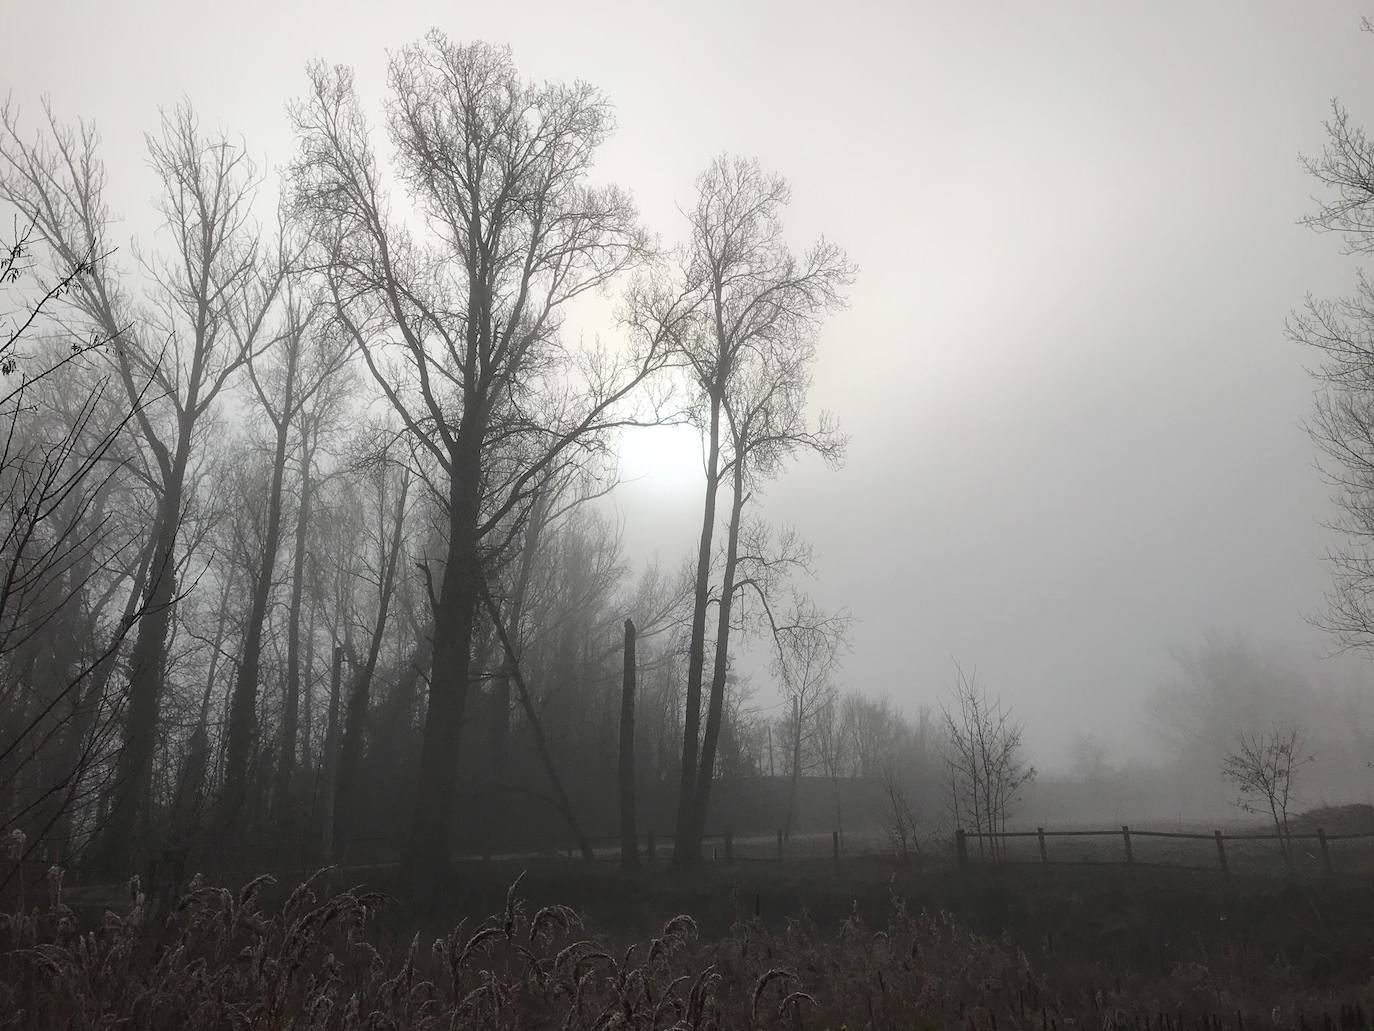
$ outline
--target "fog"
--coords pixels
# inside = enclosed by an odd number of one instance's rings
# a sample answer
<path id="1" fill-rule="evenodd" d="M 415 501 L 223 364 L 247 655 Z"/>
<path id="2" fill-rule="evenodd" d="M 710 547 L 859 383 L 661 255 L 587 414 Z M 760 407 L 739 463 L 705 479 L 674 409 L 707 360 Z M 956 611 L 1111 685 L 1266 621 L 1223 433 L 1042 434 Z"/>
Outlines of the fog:
<path id="1" fill-rule="evenodd" d="M 963 669 L 1014 713 L 1039 780 L 1027 786 L 1025 818 L 1056 822 L 1235 817 L 1219 763 L 1239 731 L 1298 722 L 1316 756 L 1303 800 L 1308 805 L 1371 801 L 1374 777 L 1364 765 L 1371 678 L 1366 657 L 1317 625 L 1326 613 L 1338 513 L 1308 432 L 1316 358 L 1284 329 L 1305 299 L 1351 293 L 1359 267 L 1336 238 L 1300 224 L 1322 191 L 1299 157 L 1320 154 L 1335 97 L 1360 125 L 1374 123 L 1374 44 L 1354 3 L 1056 4 L 1016 9 L 930 3 L 528 4 L 520 8 L 410 2 L 359 8 L 254 1 L 202 14 L 159 0 L 135 5 L 7 4 L 0 14 L 0 79 L 29 138 L 39 138 L 45 97 L 61 122 L 97 125 L 120 258 L 168 244 L 152 202 L 160 187 L 144 143 L 163 110 L 187 100 L 207 132 L 222 131 L 257 161 L 264 181 L 257 216 L 267 228 L 301 135 L 285 105 L 308 94 L 307 61 L 350 66 L 384 166 L 397 160 L 383 127 L 388 58 L 437 25 L 452 41 L 509 44 L 518 73 L 533 82 L 586 80 L 613 105 L 615 127 L 591 164 L 592 181 L 624 185 L 659 248 L 688 247 L 699 174 L 718 155 L 742 155 L 791 185 L 781 224 L 797 255 L 821 237 L 843 248 L 851 272 L 840 303 L 817 306 L 808 414 L 832 413 L 848 443 L 842 466 L 800 453 L 752 489 L 754 510 L 815 549 L 803 587 L 819 610 L 853 617 L 831 679 L 836 690 L 886 699 L 912 723 L 938 719 Z M 613 442 L 620 482 L 592 506 L 619 529 L 627 585 L 655 561 L 667 577 L 692 564 L 702 524 L 703 437 L 698 426 L 625 429 Z M 790 707 L 770 635 L 753 631 L 731 646 L 732 681 L 761 734 Z M 570 341 L 624 343 L 614 324 L 628 274 L 571 307 L 562 331 Z M 231 435 L 271 430 L 246 387 L 230 387 L 222 403 Z M 292 562 L 288 519 L 266 620 L 282 621 Z M 383 477 L 374 499 L 380 562 L 397 485 Z M 381 667 L 403 668 L 413 642 L 401 631 L 379 644 Z M 206 577 L 193 605 L 209 608 L 224 579 L 187 548 Z M 549 639 L 528 647 L 553 671 L 574 646 Z M 1178 713 L 1207 711 L 1214 722 L 1183 741 Z M 274 644 L 264 652 L 263 698 L 285 653 Z M 1064 782 L 1098 780 L 1097 797 L 1064 796 Z M 268 752 L 274 717 L 258 713 L 263 729 L 251 755 Z M 319 631 L 322 672 L 340 624 Z M 387 404 L 372 393 L 353 410 L 381 416 Z M 201 681 L 207 658 L 195 653 L 184 681 Z M 205 698 L 225 694 L 211 665 Z"/>

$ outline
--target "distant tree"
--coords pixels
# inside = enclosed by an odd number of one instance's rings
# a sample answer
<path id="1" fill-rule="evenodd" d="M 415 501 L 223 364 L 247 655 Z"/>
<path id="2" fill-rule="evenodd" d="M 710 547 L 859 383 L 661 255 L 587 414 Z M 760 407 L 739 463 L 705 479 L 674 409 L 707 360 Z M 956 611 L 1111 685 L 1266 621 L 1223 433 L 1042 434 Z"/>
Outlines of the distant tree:
<path id="1" fill-rule="evenodd" d="M 294 413 L 296 436 L 293 447 L 294 525 L 292 529 L 290 587 L 286 604 L 285 653 L 282 710 L 279 720 L 277 758 L 272 792 L 274 823 L 288 829 L 296 819 L 301 785 L 300 769 L 310 754 L 314 620 L 318 607 L 309 590 L 313 555 L 318 549 L 320 493 L 341 470 L 321 474 L 320 461 L 342 433 L 355 397 L 353 371 L 349 366 L 334 368 L 332 359 L 340 342 L 322 332 L 305 343 L 306 384 L 317 369 L 320 374 L 316 390 L 302 390 L 297 396 L 299 407 Z M 322 360 L 328 375 L 314 363 Z"/>
<path id="2" fill-rule="evenodd" d="M 845 721 L 841 693 L 832 690 L 823 700 L 816 711 L 814 741 L 822 772 L 830 783 L 835 813 L 835 827 L 843 841 L 844 829 L 843 811 L 839 780 L 845 773 L 845 763 L 852 750 L 852 729 Z"/>
<path id="3" fill-rule="evenodd" d="M 833 679 L 844 640 L 842 627 L 832 626 L 813 616 L 780 638 L 774 666 L 784 697 L 791 703 L 790 712 L 779 721 L 780 735 L 786 743 L 784 767 L 789 777 L 788 800 L 783 832 L 789 838 L 796 822 L 800 779 L 804 772 L 817 768 L 824 762 L 818 740 L 821 730 L 819 717 L 828 710 L 832 711 L 836 689 Z"/>
<path id="4" fill-rule="evenodd" d="M 929 819 L 940 790 L 940 765 L 939 732 L 931 708 L 921 707 L 914 722 L 894 709 L 886 698 L 872 699 L 852 691 L 844 700 L 845 719 L 858 775 L 879 778 L 882 785 L 882 800 L 876 809 L 878 822 L 899 854 L 906 858 L 920 852 L 919 829 L 922 818 Z"/>
<path id="5" fill-rule="evenodd" d="M 345 856 L 358 814 L 358 785 L 374 679 L 388 627 L 388 616 L 394 598 L 403 552 L 408 500 L 411 494 L 412 478 L 410 467 L 383 452 L 372 457 L 370 475 L 371 529 L 364 536 L 367 552 L 361 561 L 363 582 L 368 593 L 375 591 L 371 607 L 372 619 L 358 621 L 366 642 L 364 652 L 355 660 L 344 706 L 337 770 L 333 827 L 335 856 Z"/>
<path id="6" fill-rule="evenodd" d="M 1240 793 L 1235 805 L 1247 813 L 1268 813 L 1273 823 L 1287 868 L 1292 874 L 1293 860 L 1289 823 L 1289 810 L 1294 801 L 1294 783 L 1296 771 L 1315 760 L 1313 756 L 1303 754 L 1302 732 L 1295 724 L 1284 728 L 1275 726 L 1262 733 L 1242 733 L 1237 737 L 1235 746 L 1223 757 L 1222 776 Z"/>
<path id="7" fill-rule="evenodd" d="M 1152 691 L 1147 704 L 1151 728 L 1174 765 L 1174 774 L 1180 785 L 1199 806 L 1225 804 L 1226 799 L 1215 777 L 1217 756 L 1232 746 L 1236 727 L 1258 727 L 1274 721 L 1285 724 L 1307 716 L 1317 719 L 1317 690 L 1294 657 L 1271 643 L 1260 644 L 1238 635 L 1209 631 L 1193 644 L 1173 650 L 1176 672 Z M 1323 741 L 1329 736 L 1328 724 L 1324 720 L 1321 726 Z"/>
<path id="8" fill-rule="evenodd" d="M 979 835 L 995 835 L 1003 832 L 1020 799 L 1020 790 L 1036 776 L 1036 770 L 1024 758 L 1022 743 L 1023 724 L 1014 718 L 1000 697 L 990 697 L 982 684 L 958 667 L 952 707 L 942 708 L 946 734 L 946 761 L 950 805 L 956 827 L 964 827 L 967 822 Z M 995 859 L 1003 854 L 1003 846 L 997 837 L 979 838 L 980 852 L 985 846 Z"/>
<path id="9" fill-rule="evenodd" d="M 751 704 L 752 686 L 748 678 L 739 676 L 732 672 L 727 676 L 724 710 L 714 773 L 714 778 L 735 780 L 758 775 L 764 760 L 766 727 Z"/>
<path id="10" fill-rule="evenodd" d="M 1071 774 L 1074 778 L 1089 783 L 1099 783 L 1105 778 L 1109 771 L 1106 746 L 1098 739 L 1086 734 L 1078 734 L 1070 745 Z"/>
<path id="11" fill-rule="evenodd" d="M 314 397 L 327 389 L 349 354 L 339 335 L 323 331 L 313 324 L 322 321 L 323 303 L 288 280 L 285 291 L 284 324 L 274 346 L 264 355 L 247 355 L 246 368 L 258 411 L 265 417 L 270 431 L 263 444 L 271 456 L 270 473 L 257 551 L 248 564 L 251 603 L 230 706 L 222 813 L 227 827 L 240 817 L 247 793 L 250 764 L 257 741 L 257 715 L 264 633 L 277 580 L 276 568 L 284 531 L 292 437 L 300 431 L 300 421 Z"/>
<path id="12" fill-rule="evenodd" d="M 921 852 L 918 835 L 919 821 L 916 809 L 906 788 L 894 769 L 890 768 L 883 773 L 883 801 L 877 814 L 880 823 L 900 858 L 905 862 Z"/>

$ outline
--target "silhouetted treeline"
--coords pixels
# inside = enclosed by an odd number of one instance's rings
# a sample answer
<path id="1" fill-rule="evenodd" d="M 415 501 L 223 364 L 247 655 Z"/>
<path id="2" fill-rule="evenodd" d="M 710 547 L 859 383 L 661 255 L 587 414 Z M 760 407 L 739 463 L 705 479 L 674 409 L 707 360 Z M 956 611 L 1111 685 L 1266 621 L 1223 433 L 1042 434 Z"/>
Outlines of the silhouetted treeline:
<path id="1" fill-rule="evenodd" d="M 16 218 L 2 282 L 13 329 L 4 345 L 3 453 L 0 457 L 0 828 L 32 855 L 111 875 L 151 867 L 178 877 L 189 865 L 398 858 L 435 877 L 456 849 L 491 850 L 537 840 L 589 843 L 614 831 L 624 619 L 638 625 L 634 776 L 646 827 L 672 837 L 675 860 L 693 865 L 723 806 L 768 824 L 795 818 L 803 778 L 845 779 L 891 777 L 924 738 L 880 703 L 838 693 L 832 674 L 848 617 L 822 611 L 805 595 L 811 549 L 756 510 L 759 492 L 801 453 L 839 464 L 846 444 L 829 415 L 810 413 L 807 398 L 820 327 L 855 273 L 841 249 L 823 239 L 796 253 L 783 236 L 788 184 L 747 158 L 716 157 L 698 179 L 677 247 L 664 247 L 641 221 L 625 188 L 594 182 L 593 161 L 612 130 L 610 103 L 590 84 L 528 82 L 502 47 L 455 43 L 436 32 L 390 57 L 384 124 L 370 125 L 349 69 L 313 63 L 289 111 L 296 136 L 273 211 L 261 202 L 264 175 L 232 132 L 208 131 L 184 102 L 147 135 L 158 233 L 133 245 L 118 234 L 126 197 L 111 196 L 96 129 L 46 108 L 33 120 L 7 104 L 0 118 L 0 197 Z M 672 546 L 693 557 L 680 569 L 630 569 L 600 499 L 614 490 L 617 434 L 665 422 L 695 424 L 704 438 L 701 536 Z M 793 708 L 778 720 L 752 711 L 734 653 L 749 638 L 764 642 Z M 784 786 L 786 812 L 768 816 L 741 783 L 766 777 Z M 590 345 L 577 344 L 591 296 L 609 298 Z"/>

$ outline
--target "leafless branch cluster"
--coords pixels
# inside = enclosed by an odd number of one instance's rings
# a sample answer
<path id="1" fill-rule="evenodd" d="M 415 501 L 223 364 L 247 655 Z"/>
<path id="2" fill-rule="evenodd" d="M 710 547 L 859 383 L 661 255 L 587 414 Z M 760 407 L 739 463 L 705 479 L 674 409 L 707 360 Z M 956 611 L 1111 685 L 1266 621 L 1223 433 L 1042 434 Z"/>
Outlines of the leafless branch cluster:
<path id="1" fill-rule="evenodd" d="M 1007 830 L 1007 821 L 1014 813 L 1022 788 L 1036 776 L 1035 768 L 1026 762 L 1022 745 L 1022 724 L 1013 717 L 1000 697 L 991 698 L 975 674 L 968 675 L 957 666 L 953 705 L 942 709 L 945 731 L 945 761 L 951 813 L 956 827 L 967 827 L 981 835 L 994 835 Z M 994 859 L 1003 853 L 1003 845 L 997 837 L 979 838 L 979 849 L 989 851 Z"/>
<path id="2" fill-rule="evenodd" d="M 1268 813 L 1280 841 L 1285 861 L 1291 873 L 1293 860 L 1289 823 L 1289 810 L 1295 799 L 1294 786 L 1296 771 L 1313 760 L 1313 756 L 1303 754 L 1302 732 L 1295 725 L 1284 728 L 1275 726 L 1264 732 L 1245 732 L 1237 736 L 1234 748 L 1224 755 L 1221 776 L 1238 791 L 1237 806 L 1248 813 Z"/>
<path id="3" fill-rule="evenodd" d="M 808 397 L 824 321 L 842 306 L 855 269 L 825 238 L 796 253 L 784 239 L 787 182 L 746 157 L 712 159 L 685 206 L 682 245 L 664 248 L 642 223 L 626 187 L 597 181 L 596 160 L 615 127 L 610 101 L 587 82 L 535 82 L 521 75 L 508 48 L 433 33 L 389 56 L 380 125 L 349 68 L 313 62 L 289 111 L 295 138 L 274 213 L 262 210 L 264 179 L 247 142 L 204 126 L 188 101 L 168 108 L 144 141 L 154 188 L 155 237 L 115 244 L 119 217 L 96 128 L 43 106 L 31 124 L 13 102 L 0 106 L 0 201 L 16 213 L 14 241 L 0 253 L 5 320 L 0 359 L 0 525 L 0 828 L 22 828 L 30 852 L 107 874 L 140 871 L 175 881 L 194 858 L 329 860 L 377 848 L 434 884 L 464 836 L 484 847 L 529 825 L 527 800 L 590 855 L 587 820 L 618 775 L 654 785 L 653 806 L 677 804 L 677 858 L 698 861 L 715 779 L 761 772 L 761 729 L 734 661 L 743 641 L 762 641 L 835 778 L 861 769 L 841 754 L 860 733 L 818 722 L 848 617 L 820 611 L 805 593 L 815 556 L 793 530 L 764 521 L 757 499 L 801 455 L 839 465 L 847 440 Z M 618 433 L 664 423 L 696 425 L 704 439 L 701 536 L 682 574 L 630 569 L 604 500 L 615 488 Z M 637 628 L 634 761 L 608 764 L 607 713 L 619 709 L 621 629 L 628 615 Z M 610 312 L 593 335 L 571 331 L 588 310 Z"/>

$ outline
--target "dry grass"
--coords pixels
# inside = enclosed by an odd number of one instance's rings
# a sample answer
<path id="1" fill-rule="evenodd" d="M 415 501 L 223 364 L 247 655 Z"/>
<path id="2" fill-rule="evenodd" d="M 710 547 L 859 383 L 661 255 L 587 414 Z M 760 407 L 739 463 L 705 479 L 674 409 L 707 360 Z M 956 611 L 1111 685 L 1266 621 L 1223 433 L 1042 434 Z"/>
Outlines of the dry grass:
<path id="1" fill-rule="evenodd" d="M 29 1029 L 140 1028 L 252 1029 L 519 1028 L 603 1029 L 814 1028 L 1117 1028 L 1170 1026 L 1233 1026 L 1300 1027 L 1304 1016 L 1343 1012 L 1350 1026 L 1364 1026 L 1354 997 L 1295 994 L 1266 970 L 1218 972 L 1199 964 L 1181 965 L 1166 977 L 1130 978 L 1104 986 L 1091 968 L 1039 970 L 1011 943 L 976 935 L 943 912 L 912 913 L 895 895 L 884 927 L 871 927 L 854 912 L 833 934 L 823 934 L 804 916 L 771 932 L 756 920 L 737 923 L 725 934 L 706 941 L 689 915 L 675 916 L 647 939 L 612 948 L 566 905 L 529 906 L 514 882 L 500 911 L 476 924 L 461 923 L 431 942 L 388 943 L 375 918 L 386 898 L 363 890 L 328 892 L 320 874 L 296 886 L 279 906 L 263 903 L 272 878 L 260 877 L 236 891 L 194 883 L 177 903 L 156 917 L 135 880 L 123 911 L 86 927 L 63 901 L 61 873 L 53 869 L 43 898 L 0 918 L 0 1027 Z"/>

